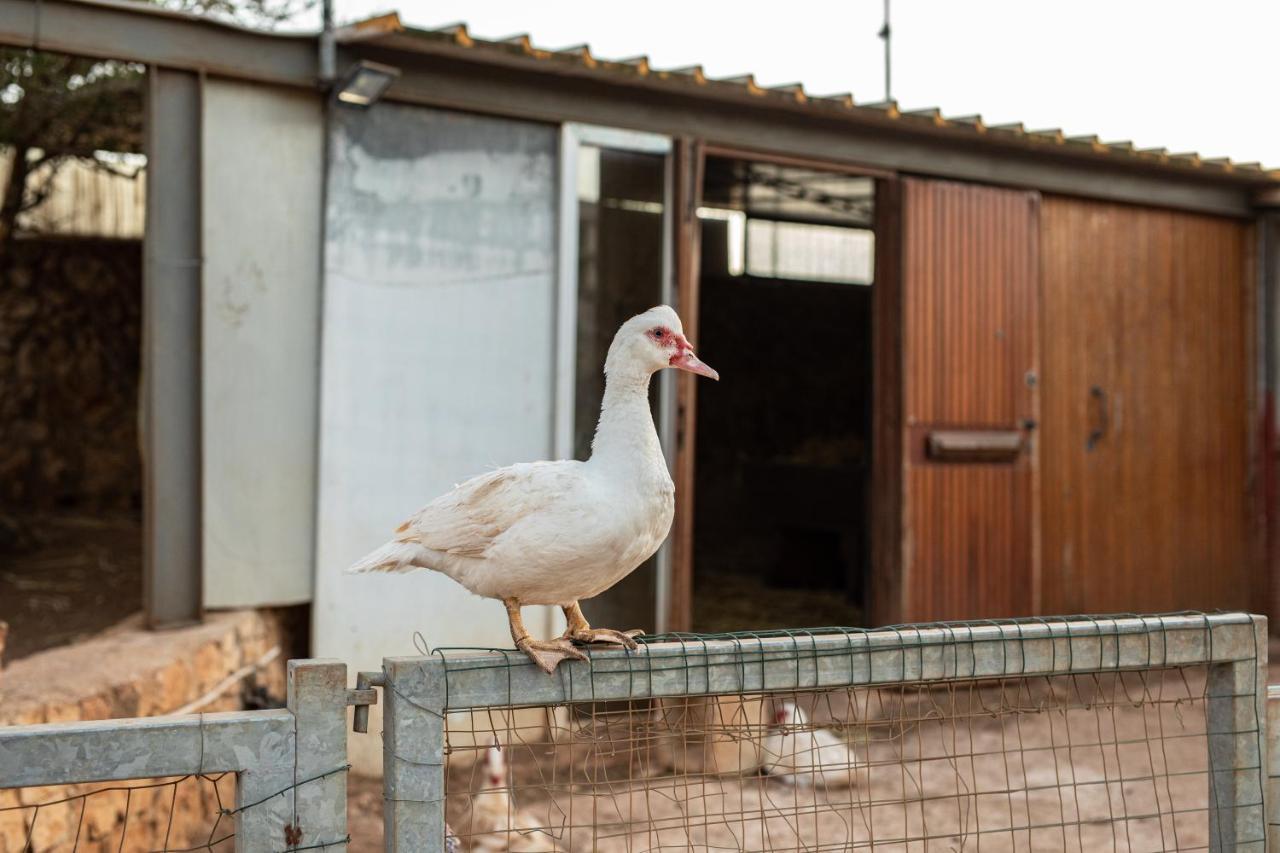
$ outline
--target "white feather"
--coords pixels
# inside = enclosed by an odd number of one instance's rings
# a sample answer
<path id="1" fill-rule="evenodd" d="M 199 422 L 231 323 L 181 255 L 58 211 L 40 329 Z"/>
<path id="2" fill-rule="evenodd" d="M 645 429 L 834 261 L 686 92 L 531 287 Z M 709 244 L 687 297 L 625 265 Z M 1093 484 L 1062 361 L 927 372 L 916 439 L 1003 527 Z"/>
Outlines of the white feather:
<path id="1" fill-rule="evenodd" d="M 831 730 L 812 727 L 803 711 L 788 700 L 779 706 L 778 715 L 779 719 L 766 737 L 763 745 L 764 765 L 769 774 L 786 783 L 804 787 L 848 787 L 857 784 L 864 771 L 849 745 Z"/>
<path id="2" fill-rule="evenodd" d="M 352 566 L 348 572 L 430 570 L 446 573 L 476 595 L 499 599 L 513 597 L 528 605 L 565 605 L 597 595 L 611 587 L 655 553 L 668 534 L 674 513 L 674 488 L 651 415 L 647 390 L 651 374 L 669 365 L 671 354 L 646 333 L 658 325 L 683 335 L 679 318 L 671 308 L 660 306 L 626 321 L 615 337 L 605 365 L 606 389 L 590 460 L 519 463 L 472 478 L 422 508 L 397 530 L 395 538 Z"/>
<path id="3" fill-rule="evenodd" d="M 483 767 L 484 777 L 480 790 L 472 796 L 471 846 L 473 850 L 525 852 L 523 851 L 562 851 L 548 826 L 530 811 L 516 809 L 511 798 L 511 779 L 500 747 L 496 744 L 488 747 Z"/>

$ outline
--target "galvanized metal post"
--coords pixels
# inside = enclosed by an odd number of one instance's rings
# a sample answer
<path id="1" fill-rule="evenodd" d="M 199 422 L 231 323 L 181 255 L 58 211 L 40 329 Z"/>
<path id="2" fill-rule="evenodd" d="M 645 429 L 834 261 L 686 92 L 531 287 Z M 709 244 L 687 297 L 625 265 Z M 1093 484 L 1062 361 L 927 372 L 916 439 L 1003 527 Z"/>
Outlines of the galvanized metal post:
<path id="1" fill-rule="evenodd" d="M 294 810 L 293 784 L 293 762 L 296 756 L 296 722 L 293 730 L 284 732 L 276 742 L 263 745 L 256 754 L 246 757 L 236 779 L 236 806 L 235 847 L 236 853 L 264 853 L 286 849 L 284 827 L 292 823 Z"/>
<path id="2" fill-rule="evenodd" d="M 384 661 L 385 688 L 384 741 L 385 836 L 387 850 L 396 853 L 438 853 L 444 849 L 445 831 L 444 786 L 444 760 L 445 686 L 443 662 L 435 659 L 407 658 L 389 658 Z"/>
<path id="3" fill-rule="evenodd" d="M 323 849 L 342 852 L 347 849 L 346 805 L 347 801 L 346 665 L 338 660 L 291 660 L 288 664 L 288 707 L 294 716 L 296 728 L 295 797 L 296 802 L 293 835 L 295 846 L 303 848 L 324 844 Z"/>
<path id="4" fill-rule="evenodd" d="M 344 663 L 324 660 L 295 660 L 288 663 L 288 705 L 293 727 L 282 742 L 250 759 L 237 777 L 236 853 L 254 853 L 307 848 L 346 851 L 346 668 Z"/>
<path id="5" fill-rule="evenodd" d="M 1266 723 L 1267 772 L 1266 791 L 1266 820 L 1267 848 L 1270 853 L 1280 853 L 1280 685 L 1269 685 L 1268 689 Z"/>
<path id="6" fill-rule="evenodd" d="M 1266 842 L 1266 816 L 1263 777 L 1266 770 L 1267 670 L 1267 619 L 1255 615 L 1252 619 L 1255 656 L 1232 662 L 1211 664 L 1208 669 L 1207 696 L 1207 722 L 1209 765 L 1209 844 L 1212 851 L 1264 850 Z"/>
<path id="7" fill-rule="evenodd" d="M 144 470 L 144 602 L 149 626 L 162 627 L 191 623 L 200 619 L 202 594 L 201 305 L 201 76 L 194 73 L 153 66 L 148 69 L 147 108 L 147 179 L 142 358 L 142 454 Z"/>

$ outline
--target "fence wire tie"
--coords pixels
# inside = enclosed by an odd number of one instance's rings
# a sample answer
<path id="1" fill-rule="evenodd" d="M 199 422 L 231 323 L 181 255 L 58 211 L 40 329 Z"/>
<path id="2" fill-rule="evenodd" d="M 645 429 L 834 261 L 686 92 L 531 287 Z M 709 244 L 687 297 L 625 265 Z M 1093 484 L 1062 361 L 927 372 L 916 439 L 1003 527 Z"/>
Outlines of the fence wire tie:
<path id="1" fill-rule="evenodd" d="M 336 768 L 296 782 L 274 793 L 255 801 L 232 809 L 222 808 L 219 812 L 225 816 L 231 816 L 262 804 L 306 784 L 340 773 L 349 771 L 351 767 L 349 763 Z M 293 849 L 306 849 L 304 848 L 289 848 Z"/>
<path id="2" fill-rule="evenodd" d="M 319 849 L 323 849 L 344 844 L 349 844 L 351 840 L 351 836 L 349 834 L 343 838 L 329 841 L 319 842 L 313 844 L 302 846 L 291 846 L 282 851 L 278 851 L 275 853 L 295 853 L 295 851 L 302 851 Z"/>

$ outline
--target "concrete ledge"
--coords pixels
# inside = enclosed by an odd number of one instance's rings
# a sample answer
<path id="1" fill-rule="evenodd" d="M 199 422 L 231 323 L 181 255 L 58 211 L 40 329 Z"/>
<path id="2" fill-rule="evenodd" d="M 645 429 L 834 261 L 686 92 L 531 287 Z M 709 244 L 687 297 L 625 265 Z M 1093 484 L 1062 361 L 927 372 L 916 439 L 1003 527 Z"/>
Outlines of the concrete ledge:
<path id="1" fill-rule="evenodd" d="M 207 695 L 237 671 L 260 660 L 277 646 L 281 653 L 252 676 L 259 689 L 283 705 L 285 693 L 285 663 L 291 651 L 287 619 L 275 611 L 236 611 L 211 615 L 203 624 L 165 631 L 149 631 L 130 621 L 84 642 L 31 655 L 7 666 L 0 675 L 0 725 L 9 725 L 151 716 L 171 713 Z M 234 684 L 199 710 L 216 711 L 241 709 L 241 690 Z"/>
<path id="2" fill-rule="evenodd" d="M 229 612 L 212 615 L 201 625 L 164 631 L 145 631 L 139 621 L 129 621 L 89 640 L 25 657 L 0 672 L 0 726 L 157 716 L 198 705 L 197 711 L 241 710 L 244 685 L 252 685 L 264 704 L 283 705 L 286 693 L 286 661 L 293 654 L 290 610 Z M 235 801 L 235 778 L 227 775 L 219 781 L 188 779 L 180 784 L 138 789 L 131 793 L 99 783 L 0 790 L 0 852 L 24 849 L 29 836 L 35 850 L 69 849 L 78 841 L 79 849 L 96 851 L 173 849 L 204 845 L 216 827 L 220 836 L 231 829 L 229 821 L 218 822 L 219 807 Z M 32 768 L 32 780 L 50 768 Z M 86 798 L 56 801 L 96 791 Z M 268 658 L 260 668 L 253 665 Z"/>

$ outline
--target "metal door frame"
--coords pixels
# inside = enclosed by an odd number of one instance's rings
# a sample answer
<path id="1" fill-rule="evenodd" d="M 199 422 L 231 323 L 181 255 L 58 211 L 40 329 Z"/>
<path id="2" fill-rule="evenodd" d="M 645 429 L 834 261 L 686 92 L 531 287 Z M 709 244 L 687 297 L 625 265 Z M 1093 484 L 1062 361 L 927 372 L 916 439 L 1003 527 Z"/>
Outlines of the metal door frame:
<path id="1" fill-rule="evenodd" d="M 561 126 L 557 258 L 554 393 L 553 452 L 556 459 L 573 459 L 576 383 L 579 222 L 577 189 L 579 148 L 584 145 L 664 156 L 662 298 L 665 304 L 673 303 L 675 292 L 672 235 L 673 178 L 672 139 L 665 135 L 578 123 L 566 123 Z M 674 475 L 676 420 L 675 381 L 668 370 L 658 374 L 658 435 L 670 468 Z M 669 538 L 656 554 L 655 631 L 667 631 L 670 608 L 672 564 L 671 545 Z"/>

